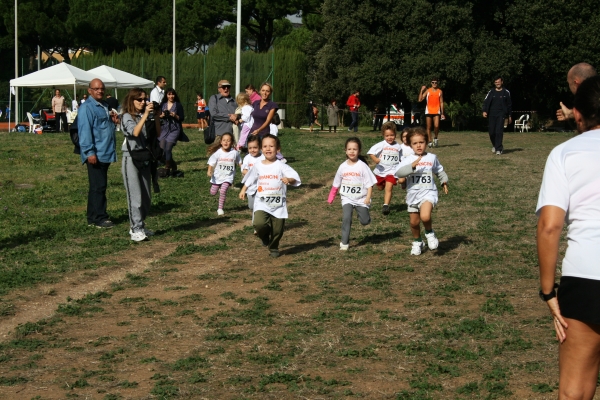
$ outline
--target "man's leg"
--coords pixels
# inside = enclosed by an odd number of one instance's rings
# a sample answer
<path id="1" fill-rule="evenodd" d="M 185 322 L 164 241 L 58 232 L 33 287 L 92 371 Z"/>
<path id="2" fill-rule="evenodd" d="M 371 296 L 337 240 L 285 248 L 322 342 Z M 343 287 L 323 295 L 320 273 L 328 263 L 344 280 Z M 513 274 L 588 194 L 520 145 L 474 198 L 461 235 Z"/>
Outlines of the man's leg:
<path id="1" fill-rule="evenodd" d="M 104 163 L 98 162 L 94 165 L 87 163 L 89 185 L 87 213 L 88 224 L 97 224 L 109 219 L 106 209 L 107 207 L 106 191 L 107 185 L 107 173 L 110 163 Z"/>
<path id="2" fill-rule="evenodd" d="M 494 146 L 496 150 L 496 152 L 500 151 L 501 153 L 503 150 L 503 144 L 504 122 L 504 117 L 502 116 L 497 116 L 495 122 L 496 120 L 496 125 L 494 129 L 495 131 L 495 141 Z"/>
<path id="3" fill-rule="evenodd" d="M 496 117 L 489 115 L 488 116 L 488 125 L 489 137 L 492 144 L 495 150 L 496 139 L 495 135 Z"/>
<path id="4" fill-rule="evenodd" d="M 358 130 L 358 112 L 352 112 L 352 124 L 351 124 L 354 130 L 354 132 L 357 132 Z"/>

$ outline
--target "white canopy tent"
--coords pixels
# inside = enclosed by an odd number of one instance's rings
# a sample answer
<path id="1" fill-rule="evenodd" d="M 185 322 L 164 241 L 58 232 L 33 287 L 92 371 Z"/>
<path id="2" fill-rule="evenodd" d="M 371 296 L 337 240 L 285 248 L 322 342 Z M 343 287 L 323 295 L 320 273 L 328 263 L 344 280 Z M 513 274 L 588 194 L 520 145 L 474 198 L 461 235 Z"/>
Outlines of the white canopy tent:
<path id="1" fill-rule="evenodd" d="M 137 88 L 135 87 L 144 88 L 154 88 L 154 82 L 137 76 L 133 74 L 114 68 L 103 65 L 92 69 L 86 72 L 93 74 L 102 79 L 106 86 L 110 88 Z"/>
<path id="2" fill-rule="evenodd" d="M 115 85 L 117 81 L 111 80 L 104 80 L 104 78 L 92 73 L 83 70 L 66 63 L 60 63 L 55 65 L 23 76 L 15 79 L 10 79 L 9 108 L 11 105 L 12 95 L 16 87 L 49 87 L 70 89 L 71 87 L 75 91 L 77 87 L 88 87 L 91 80 L 98 78 L 102 79 L 106 85 Z M 14 114 L 16 123 L 18 116 L 18 105 L 16 105 Z"/>

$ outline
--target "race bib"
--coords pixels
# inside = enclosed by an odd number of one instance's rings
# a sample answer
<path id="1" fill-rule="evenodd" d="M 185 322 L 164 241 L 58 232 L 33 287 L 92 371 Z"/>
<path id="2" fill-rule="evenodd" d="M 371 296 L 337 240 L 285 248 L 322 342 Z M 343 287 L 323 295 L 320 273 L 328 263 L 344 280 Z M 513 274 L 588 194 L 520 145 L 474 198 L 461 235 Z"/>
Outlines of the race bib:
<path id="1" fill-rule="evenodd" d="M 411 188 L 422 189 L 426 189 L 430 190 L 435 188 L 435 185 L 431 171 L 426 172 L 417 172 L 412 174 L 407 178 L 409 190 Z"/>
<path id="2" fill-rule="evenodd" d="M 342 183 L 340 190 L 340 195 L 353 199 L 358 199 L 364 197 L 366 194 L 363 187 L 362 183 Z"/>
<path id="3" fill-rule="evenodd" d="M 281 187 L 277 190 L 265 190 L 261 188 L 258 189 L 257 194 L 258 200 L 268 207 L 270 209 L 274 210 L 278 208 L 283 206 L 283 192 Z"/>
<path id="4" fill-rule="evenodd" d="M 382 165 L 389 166 L 393 166 L 399 164 L 400 159 L 399 152 L 389 151 L 383 151 L 380 157 L 380 164 Z"/>
<path id="5" fill-rule="evenodd" d="M 235 165 L 233 161 L 224 161 L 226 162 L 221 162 L 217 164 L 215 172 L 215 176 L 222 180 L 227 178 L 233 174 L 235 170 Z"/>

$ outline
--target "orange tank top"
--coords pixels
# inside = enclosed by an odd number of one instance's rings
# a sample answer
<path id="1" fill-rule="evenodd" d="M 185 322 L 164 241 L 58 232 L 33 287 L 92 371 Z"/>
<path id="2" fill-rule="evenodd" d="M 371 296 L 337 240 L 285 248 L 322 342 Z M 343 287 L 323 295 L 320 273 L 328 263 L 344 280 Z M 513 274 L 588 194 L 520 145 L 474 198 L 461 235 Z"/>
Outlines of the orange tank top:
<path id="1" fill-rule="evenodd" d="M 425 114 L 441 114 L 440 99 L 442 91 L 440 89 L 434 90 L 433 88 L 429 88 L 426 92 L 426 107 Z"/>

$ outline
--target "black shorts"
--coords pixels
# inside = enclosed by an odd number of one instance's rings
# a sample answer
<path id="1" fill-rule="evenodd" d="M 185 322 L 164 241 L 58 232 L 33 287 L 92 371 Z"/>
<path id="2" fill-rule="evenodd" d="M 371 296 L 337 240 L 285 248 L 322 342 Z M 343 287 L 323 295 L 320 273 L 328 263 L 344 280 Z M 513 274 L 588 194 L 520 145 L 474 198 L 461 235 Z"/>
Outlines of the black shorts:
<path id="1" fill-rule="evenodd" d="M 567 318 L 575 319 L 582 322 L 600 325 L 600 280 L 596 280 L 583 278 L 566 276 L 561 278 L 557 294 L 561 315 Z"/>
<path id="2" fill-rule="evenodd" d="M 205 119 L 205 112 L 197 112 L 197 119 Z"/>
<path id="3" fill-rule="evenodd" d="M 425 114 L 425 116 L 431 118 L 439 117 L 442 115 L 440 114 Z"/>

